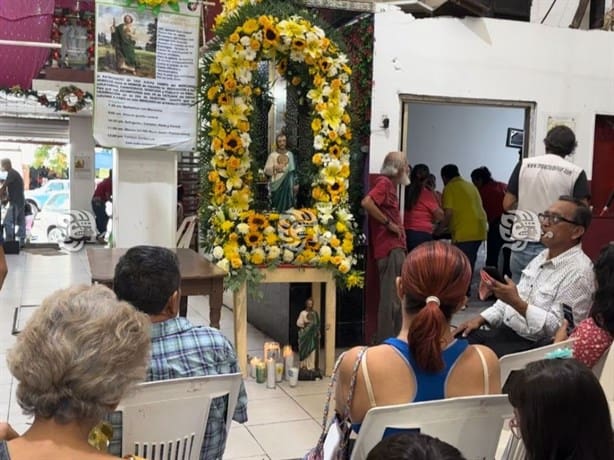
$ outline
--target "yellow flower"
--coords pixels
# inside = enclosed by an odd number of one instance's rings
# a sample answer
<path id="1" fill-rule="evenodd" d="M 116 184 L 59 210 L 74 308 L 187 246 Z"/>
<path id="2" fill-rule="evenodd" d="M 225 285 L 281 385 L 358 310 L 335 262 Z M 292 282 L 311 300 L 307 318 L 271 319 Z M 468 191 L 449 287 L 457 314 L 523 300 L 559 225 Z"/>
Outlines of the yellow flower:
<path id="1" fill-rule="evenodd" d="M 237 126 L 240 131 L 245 132 L 249 132 L 250 126 L 249 122 L 247 120 L 243 120 L 239 122 Z"/>
<path id="2" fill-rule="evenodd" d="M 256 51 L 260 50 L 261 46 L 261 42 L 260 41 L 255 39 L 251 39 L 250 42 L 250 48 L 255 51 Z"/>
<path id="3" fill-rule="evenodd" d="M 208 173 L 208 180 L 211 182 L 215 182 L 219 180 L 219 175 L 217 171 L 213 170 Z"/>
<path id="4" fill-rule="evenodd" d="M 232 221 L 226 220 L 220 225 L 220 227 L 223 232 L 227 232 L 231 230 L 232 229 L 234 225 Z"/>
<path id="5" fill-rule="evenodd" d="M 235 170 L 239 168 L 241 164 L 241 160 L 232 154 L 228 159 L 227 162 L 227 168 L 230 170 Z"/>
<path id="6" fill-rule="evenodd" d="M 353 243 L 351 239 L 344 239 L 342 246 L 342 249 L 345 254 L 350 254 L 353 250 Z"/>
<path id="7" fill-rule="evenodd" d="M 312 131 L 315 133 L 317 133 L 321 131 L 322 127 L 321 119 L 316 117 L 316 118 L 313 119 L 311 125 Z"/>
<path id="8" fill-rule="evenodd" d="M 330 241 L 330 245 L 334 248 L 338 248 L 339 247 L 341 243 L 339 239 L 335 236 L 333 236 Z"/>
<path id="9" fill-rule="evenodd" d="M 217 196 L 224 194 L 226 191 L 226 186 L 224 182 L 220 181 L 216 182 L 213 188 L 213 191 L 214 195 L 219 195 Z"/>
<path id="10" fill-rule="evenodd" d="M 317 201 L 327 202 L 330 201 L 330 196 L 322 188 L 318 186 L 319 187 L 314 187 L 312 191 L 312 197 Z"/>
<path id="11" fill-rule="evenodd" d="M 251 254 L 250 259 L 251 263 L 255 264 L 256 265 L 260 265 L 264 263 L 266 256 L 266 255 L 263 249 L 260 248 L 256 248 Z"/>
<path id="12" fill-rule="evenodd" d="M 347 225 L 342 222 L 337 222 L 335 226 L 338 233 L 342 233 L 346 231 L 347 229 Z"/>
<path id="13" fill-rule="evenodd" d="M 347 276 L 346 280 L 346 284 L 348 288 L 356 287 L 360 287 L 362 286 L 364 281 L 362 276 L 357 272 L 352 272 Z"/>
<path id="14" fill-rule="evenodd" d="M 274 26 L 275 25 L 269 24 L 271 25 L 264 26 L 263 33 L 263 39 L 265 47 L 275 46 L 278 42 L 279 36 L 278 32 Z"/>
<path id="15" fill-rule="evenodd" d="M 233 191 L 228 202 L 229 207 L 233 208 L 237 210 L 245 210 L 249 208 L 249 199 L 250 195 L 249 191 L 244 189 L 238 190 Z"/>
<path id="16" fill-rule="evenodd" d="M 301 38 L 297 38 L 293 40 L 291 45 L 294 50 L 300 51 L 304 49 L 305 47 L 305 40 L 304 40 Z"/>
<path id="17" fill-rule="evenodd" d="M 338 266 L 343 260 L 344 259 L 340 256 L 335 256 L 331 257 L 331 263 L 336 266 Z"/>
<path id="18" fill-rule="evenodd" d="M 230 134 L 228 134 L 224 140 L 224 149 L 231 152 L 236 153 L 242 148 L 242 143 L 241 139 L 238 134 L 233 130 Z"/>
<path id="19" fill-rule="evenodd" d="M 210 87 L 207 93 L 207 98 L 211 101 L 213 101 L 215 98 L 217 94 L 219 89 L 218 86 L 214 86 Z"/>
<path id="20" fill-rule="evenodd" d="M 258 22 L 260 26 L 265 27 L 270 27 L 272 23 L 270 19 L 266 16 L 263 15 L 258 18 Z"/>
<path id="21" fill-rule="evenodd" d="M 231 92 L 235 90 L 237 85 L 236 80 L 232 79 L 234 78 L 229 78 L 224 81 L 224 87 L 227 91 L 231 91 Z"/>
<path id="22" fill-rule="evenodd" d="M 250 231 L 245 238 L 245 244 L 251 247 L 259 246 L 261 243 L 263 239 L 262 234 L 258 231 Z"/>
<path id="23" fill-rule="evenodd" d="M 274 233 L 269 233 L 265 235 L 265 240 L 267 245 L 270 246 L 277 244 L 278 240 L 279 240 L 278 236 Z"/>
<path id="24" fill-rule="evenodd" d="M 231 43 L 235 43 L 239 42 L 240 38 L 240 36 L 238 33 L 234 32 L 229 36 L 229 40 Z"/>
<path id="25" fill-rule="evenodd" d="M 350 261 L 347 259 L 343 259 L 338 266 L 339 271 L 344 274 L 348 273 L 350 271 L 351 265 Z"/>
<path id="26" fill-rule="evenodd" d="M 313 155 L 312 159 L 312 163 L 317 166 L 319 166 L 322 164 L 323 160 L 323 156 L 321 153 L 317 153 Z"/>
<path id="27" fill-rule="evenodd" d="M 244 32 L 249 35 L 250 35 L 257 31 L 259 27 L 257 19 L 251 18 L 244 23 L 242 27 Z"/>
<path id="28" fill-rule="evenodd" d="M 257 228 L 262 228 L 267 226 L 268 224 L 266 217 L 262 214 L 258 213 L 252 213 L 248 218 L 248 224 Z"/>
<path id="29" fill-rule="evenodd" d="M 241 268 L 243 264 L 242 260 L 241 260 L 240 256 L 236 256 L 232 258 L 231 257 L 230 262 L 232 268 L 237 269 Z"/>

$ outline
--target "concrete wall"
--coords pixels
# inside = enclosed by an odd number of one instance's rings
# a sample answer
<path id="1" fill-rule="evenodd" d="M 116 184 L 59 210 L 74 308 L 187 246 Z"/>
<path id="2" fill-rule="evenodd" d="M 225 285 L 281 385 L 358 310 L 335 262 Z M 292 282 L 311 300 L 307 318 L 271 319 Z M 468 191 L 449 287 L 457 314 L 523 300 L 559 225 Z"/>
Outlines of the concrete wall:
<path id="1" fill-rule="evenodd" d="M 409 103 L 408 113 L 408 140 L 406 148 L 410 164 L 425 163 L 438 178 L 441 167 L 451 162 L 458 165 L 462 176 L 469 179 L 471 171 L 479 166 L 487 166 L 496 180 L 506 182 L 518 160 L 518 149 L 505 147 L 507 128 L 524 129 L 524 110 L 516 108 L 489 107 L 446 104 Z"/>
<path id="2" fill-rule="evenodd" d="M 69 174 L 70 182 L 70 210 L 86 210 L 92 212 L 91 203 L 91 199 L 95 188 L 94 181 L 95 172 L 94 167 L 95 144 L 92 135 L 92 117 L 77 117 L 75 116 L 70 118 L 69 132 L 70 142 Z M 89 158 L 89 172 L 75 172 L 75 156 L 85 157 Z"/>
<path id="3" fill-rule="evenodd" d="M 573 160 L 591 175 L 595 114 L 614 114 L 614 34 L 608 32 L 575 30 L 512 21 L 478 18 L 433 18 L 417 20 L 395 8 L 381 6 L 375 16 L 374 84 L 372 101 L 370 173 L 378 172 L 385 153 L 401 147 L 401 96 L 405 94 L 461 98 L 535 102 L 536 106 L 529 139 L 529 155 L 543 153 L 542 141 L 547 131 L 549 118 L 573 118 L 579 146 Z M 385 115 L 390 118 L 390 129 L 381 129 L 381 119 Z"/>

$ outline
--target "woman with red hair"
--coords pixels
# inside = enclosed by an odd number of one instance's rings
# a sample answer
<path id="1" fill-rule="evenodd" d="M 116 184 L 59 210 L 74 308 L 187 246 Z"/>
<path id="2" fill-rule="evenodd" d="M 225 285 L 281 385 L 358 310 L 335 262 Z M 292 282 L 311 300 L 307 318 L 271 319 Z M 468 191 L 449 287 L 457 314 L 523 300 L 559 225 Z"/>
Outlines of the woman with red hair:
<path id="1" fill-rule="evenodd" d="M 397 291 L 403 306 L 401 331 L 397 337 L 387 339 L 380 345 L 368 348 L 355 347 L 344 354 L 337 370 L 336 409 L 338 414 L 345 414 L 353 373 L 356 377 L 354 392 L 348 407 L 355 432 L 371 407 L 442 399 L 452 397 L 500 393 L 500 371 L 497 357 L 488 347 L 477 345 L 469 345 L 466 340 L 456 339 L 450 325 L 451 316 L 464 305 L 471 275 L 471 269 L 467 257 L 456 247 L 444 242 L 436 241 L 424 243 L 408 254 L 403 265 L 401 276 L 397 278 Z"/>

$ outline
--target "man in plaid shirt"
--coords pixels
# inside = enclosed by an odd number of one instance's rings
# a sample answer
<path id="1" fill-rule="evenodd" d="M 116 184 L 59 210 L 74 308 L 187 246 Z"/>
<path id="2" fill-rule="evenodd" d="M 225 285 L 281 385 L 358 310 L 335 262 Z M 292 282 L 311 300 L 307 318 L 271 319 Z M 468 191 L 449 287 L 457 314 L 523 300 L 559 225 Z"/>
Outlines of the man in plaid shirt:
<path id="1" fill-rule="evenodd" d="M 114 280 L 114 289 L 119 299 L 129 302 L 139 310 L 149 315 L 152 323 L 152 351 L 151 364 L 147 376 L 147 381 L 163 380 L 188 377 L 234 373 L 239 372 L 236 356 L 231 343 L 216 329 L 191 324 L 186 318 L 178 317 L 180 297 L 180 273 L 176 254 L 165 248 L 150 246 L 138 246 L 130 249 L 120 259 L 115 269 Z M 226 438 L 226 397 L 212 400 L 200 460 L 221 459 L 225 450 Z M 113 437 L 109 450 L 112 454 L 121 455 L 121 413 L 112 413 Z M 233 419 L 241 424 L 247 421 L 247 396 L 242 382 Z"/>

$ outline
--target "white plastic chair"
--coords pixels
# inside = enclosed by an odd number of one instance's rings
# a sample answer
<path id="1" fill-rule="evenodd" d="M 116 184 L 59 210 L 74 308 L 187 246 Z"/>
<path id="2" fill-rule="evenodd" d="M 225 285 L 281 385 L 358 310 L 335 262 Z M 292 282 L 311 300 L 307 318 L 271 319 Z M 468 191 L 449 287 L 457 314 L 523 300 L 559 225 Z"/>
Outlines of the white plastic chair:
<path id="1" fill-rule="evenodd" d="M 558 349 L 570 348 L 575 340 L 576 339 L 569 339 L 564 341 L 552 344 L 526 351 L 511 354 L 501 357 L 499 361 L 501 376 L 501 384 L 504 385 L 512 371 L 524 369 L 524 368 L 528 363 L 544 359 L 547 354 Z"/>
<path id="2" fill-rule="evenodd" d="M 370 451 L 383 437 L 386 428 L 417 430 L 421 433 L 436 437 L 458 448 L 467 459 L 494 459 L 505 418 L 511 418 L 513 411 L 506 395 L 484 395 L 476 396 L 452 398 L 441 400 L 399 405 L 376 407 L 368 411 L 362 424 L 351 455 L 351 460 L 364 460 Z"/>
<path id="3" fill-rule="evenodd" d="M 197 215 L 185 217 L 177 231 L 176 242 L 177 248 L 189 248 L 195 228 L 198 217 Z"/>
<path id="4" fill-rule="evenodd" d="M 143 457 L 149 460 L 199 460 L 202 445 L 212 399 L 228 395 L 226 430 L 226 436 L 230 428 L 239 393 L 241 382 L 241 373 L 167 380 L 139 384 L 133 394 L 123 399 L 117 409 L 122 412 L 122 452 Z"/>

